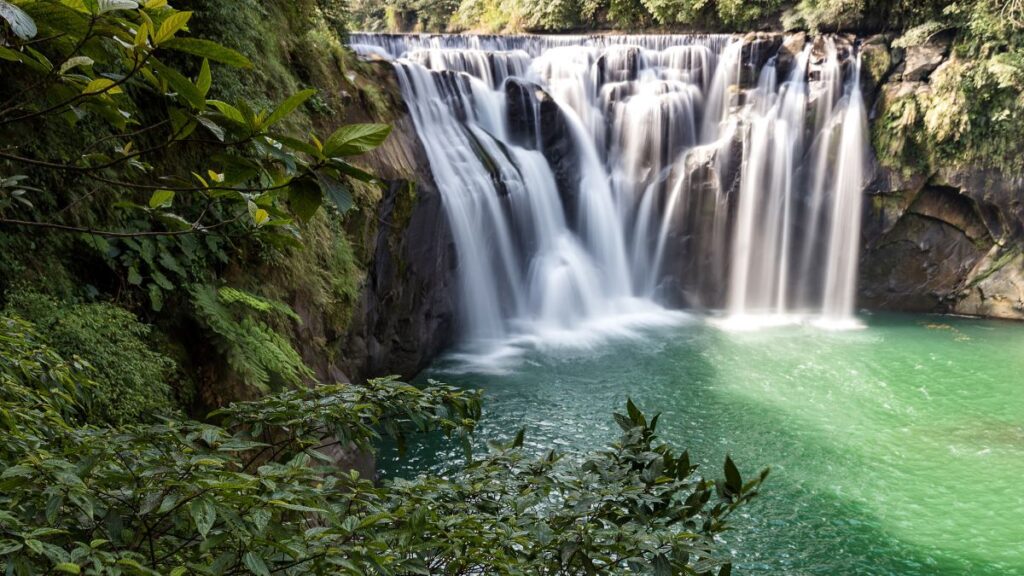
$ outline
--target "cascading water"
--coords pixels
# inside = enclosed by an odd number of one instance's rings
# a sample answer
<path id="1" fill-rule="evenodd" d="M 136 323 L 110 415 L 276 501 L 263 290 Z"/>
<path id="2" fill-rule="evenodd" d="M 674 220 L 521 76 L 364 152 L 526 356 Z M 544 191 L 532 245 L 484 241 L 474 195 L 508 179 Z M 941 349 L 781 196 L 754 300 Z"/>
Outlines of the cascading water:
<path id="1" fill-rule="evenodd" d="M 623 320 L 677 319 L 659 306 L 722 309 L 733 319 L 811 317 L 834 327 L 853 324 L 862 191 L 867 171 L 865 112 L 859 85 L 859 59 L 849 42 L 825 37 L 800 47 L 769 45 L 769 51 L 728 35 L 650 36 L 445 36 L 352 34 L 351 45 L 362 54 L 393 59 L 400 84 L 444 202 L 458 253 L 466 341 L 480 343 L 621 324 Z"/>

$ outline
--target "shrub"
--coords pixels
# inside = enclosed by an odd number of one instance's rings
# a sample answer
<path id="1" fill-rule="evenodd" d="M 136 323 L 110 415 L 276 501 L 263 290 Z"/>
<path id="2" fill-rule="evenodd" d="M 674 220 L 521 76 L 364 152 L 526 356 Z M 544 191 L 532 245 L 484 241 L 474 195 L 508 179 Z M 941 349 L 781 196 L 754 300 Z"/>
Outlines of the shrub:
<path id="1" fill-rule="evenodd" d="M 152 348 L 149 342 L 151 327 L 138 321 L 129 311 L 109 303 L 92 303 L 78 304 L 63 302 L 38 293 L 21 292 L 13 294 L 7 311 L 16 313 L 33 323 L 45 342 L 65 358 L 79 358 L 91 367 L 89 374 L 94 383 L 91 395 L 89 416 L 113 424 L 152 420 L 155 415 L 168 413 L 176 406 L 174 394 L 168 383 L 176 369 L 175 362 Z"/>
<path id="2" fill-rule="evenodd" d="M 494 446 L 490 454 L 443 478 L 427 476 L 380 485 L 333 468 L 327 450 L 336 445 L 370 450 L 382 433 L 401 440 L 414 432 L 436 430 L 466 440 L 480 414 L 479 396 L 436 384 L 422 390 L 391 380 L 293 390 L 218 411 L 219 426 L 170 418 L 157 425 L 110 427 L 85 426 L 80 405 L 92 388 L 82 375 L 39 342 L 35 328 L 15 317 L 0 315 L 0 470 L 0 570 L 12 576 L 46 573 L 109 574 L 499 574 L 578 575 L 634 573 L 727 575 L 730 565 L 718 552 L 715 536 L 725 530 L 732 513 L 756 495 L 765 473 L 745 483 L 732 461 L 726 458 L 723 481 L 711 481 L 698 476 L 688 457 L 657 441 L 657 417 L 649 421 L 632 403 L 616 417 L 623 435 L 607 449 L 580 460 L 550 453 L 538 459 L 522 454 L 523 433 L 509 445 Z"/>

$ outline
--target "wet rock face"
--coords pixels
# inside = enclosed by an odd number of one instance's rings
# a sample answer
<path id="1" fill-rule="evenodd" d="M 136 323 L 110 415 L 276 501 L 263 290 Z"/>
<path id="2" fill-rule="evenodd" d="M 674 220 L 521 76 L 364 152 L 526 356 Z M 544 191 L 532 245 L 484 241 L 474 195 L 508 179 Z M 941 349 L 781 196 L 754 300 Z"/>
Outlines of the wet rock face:
<path id="1" fill-rule="evenodd" d="M 640 49 L 636 47 L 621 47 L 609 51 L 599 57 L 596 63 L 598 79 L 598 85 L 614 82 L 620 82 L 636 80 L 639 74 L 641 53 Z"/>
<path id="2" fill-rule="evenodd" d="M 370 166 L 388 185 L 375 216 L 377 229 L 368 239 L 373 251 L 359 308 L 353 313 L 353 322 L 342 348 L 343 354 L 350 364 L 345 369 L 354 381 L 391 374 L 411 377 L 427 366 L 433 358 L 452 343 L 457 329 L 455 316 L 458 291 L 454 245 L 440 194 L 435 185 L 426 154 L 409 117 L 405 114 L 399 118 L 391 135 L 383 147 L 369 156 Z"/>
<path id="3" fill-rule="evenodd" d="M 508 127 L 511 139 L 519 145 L 532 149 L 537 147 L 538 139 L 538 110 L 536 105 L 538 86 L 532 83 L 521 81 L 515 78 L 510 78 L 504 84 L 504 90 L 506 95 Z"/>
<path id="4" fill-rule="evenodd" d="M 573 139 L 572 132 L 562 110 L 546 92 L 540 92 L 540 120 L 542 152 L 552 168 L 568 223 L 577 230 L 580 183 L 582 176 L 580 166 L 579 152 Z"/>
<path id="5" fill-rule="evenodd" d="M 991 240 L 971 201 L 954 189 L 941 187 L 925 187 L 892 226 L 864 251 L 862 274 L 862 302 L 866 307 L 925 312 L 947 311 L 957 300 L 965 279 L 984 256 Z"/>
<path id="6" fill-rule="evenodd" d="M 958 313 L 1003 318 L 1024 318 L 1024 254 L 1018 249 L 994 246 L 967 280 L 967 285 L 955 309 Z"/>
<path id="7" fill-rule="evenodd" d="M 915 174 L 903 175 L 882 168 L 868 191 L 871 196 L 870 208 L 864 218 L 865 247 L 862 252 L 860 291 L 862 307 L 911 311 L 948 312 L 1024 320 L 1024 222 L 1020 200 L 1024 195 L 1014 180 L 988 170 L 945 168 L 932 175 Z"/>
<path id="8" fill-rule="evenodd" d="M 742 87 L 747 88 L 756 86 L 760 72 L 769 59 L 776 55 L 783 44 L 784 35 L 775 33 L 750 33 L 744 39 L 741 58 L 740 83 Z"/>
<path id="9" fill-rule="evenodd" d="M 577 221 L 579 187 L 581 178 L 579 156 L 570 127 L 564 113 L 552 97 L 539 86 L 532 83 L 510 78 L 505 83 L 504 89 L 508 98 L 508 123 L 512 135 L 524 147 L 541 151 L 551 166 L 568 222 L 575 229 Z"/>

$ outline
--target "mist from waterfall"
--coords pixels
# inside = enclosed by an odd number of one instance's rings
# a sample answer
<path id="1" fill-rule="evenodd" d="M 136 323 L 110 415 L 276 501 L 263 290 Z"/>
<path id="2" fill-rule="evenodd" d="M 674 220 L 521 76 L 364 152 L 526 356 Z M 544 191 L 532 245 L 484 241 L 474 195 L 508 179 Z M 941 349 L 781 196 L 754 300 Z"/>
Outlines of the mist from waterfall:
<path id="1" fill-rule="evenodd" d="M 632 326 L 679 321 L 672 309 L 722 310 L 735 326 L 802 317 L 830 327 L 853 326 L 863 186 L 869 173 L 866 123 L 857 52 L 848 42 L 825 37 L 795 46 L 753 42 L 726 35 L 596 36 L 446 36 L 353 34 L 349 42 L 359 52 L 393 60 L 400 86 L 442 197 L 456 247 L 465 343 L 482 347 L 511 339 L 558 338 L 576 342 L 604 332 L 628 332 Z"/>

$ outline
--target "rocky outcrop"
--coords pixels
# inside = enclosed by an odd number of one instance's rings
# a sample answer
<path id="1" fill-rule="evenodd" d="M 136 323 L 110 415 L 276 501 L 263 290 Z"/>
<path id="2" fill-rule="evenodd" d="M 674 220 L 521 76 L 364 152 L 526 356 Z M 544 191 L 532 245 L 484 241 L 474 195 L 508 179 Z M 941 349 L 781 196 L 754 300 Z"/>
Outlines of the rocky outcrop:
<path id="1" fill-rule="evenodd" d="M 902 64 L 897 71 L 904 82 L 914 82 L 926 80 L 938 67 L 944 60 L 949 50 L 949 46 L 937 43 L 911 47 L 907 49 Z"/>
<path id="2" fill-rule="evenodd" d="M 579 185 L 581 177 L 579 154 L 573 139 L 572 132 L 564 113 L 551 96 L 538 85 L 510 77 L 505 83 L 505 90 L 508 97 L 507 119 L 510 130 L 520 144 L 529 149 L 539 149 L 544 155 L 552 169 L 566 217 L 571 227 L 575 228 L 577 223 Z"/>
<path id="3" fill-rule="evenodd" d="M 354 380 L 393 374 L 410 377 L 416 374 L 452 342 L 456 327 L 455 311 L 458 292 L 454 246 L 440 194 L 434 183 L 426 153 L 404 104 L 396 97 L 392 133 L 383 146 L 366 157 L 366 166 L 385 181 L 385 189 L 376 211 L 365 225 L 368 231 L 364 236 L 369 258 L 362 294 L 346 338 L 341 346 L 347 374 Z M 397 95 L 397 86 L 390 86 L 392 93 Z"/>
<path id="4" fill-rule="evenodd" d="M 1010 176 L 992 168 L 947 165 L 934 169 L 904 165 L 882 156 L 867 192 L 861 271 L 861 305 L 867 308 L 955 313 L 1024 320 L 1024 178 Z M 948 58 L 949 42 L 940 40 L 904 51 L 890 48 L 886 38 L 878 37 L 865 41 L 861 82 L 873 105 L 871 119 L 875 133 L 886 127 L 879 125 L 889 107 L 907 97 L 925 101 L 931 92 L 930 77 Z"/>

